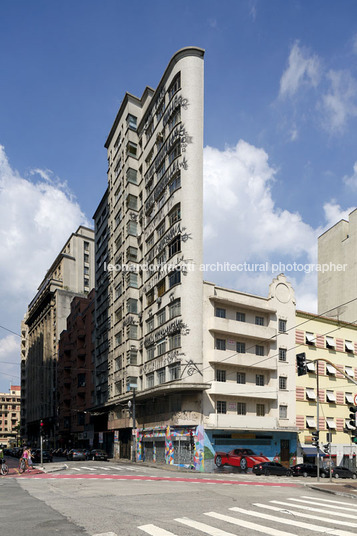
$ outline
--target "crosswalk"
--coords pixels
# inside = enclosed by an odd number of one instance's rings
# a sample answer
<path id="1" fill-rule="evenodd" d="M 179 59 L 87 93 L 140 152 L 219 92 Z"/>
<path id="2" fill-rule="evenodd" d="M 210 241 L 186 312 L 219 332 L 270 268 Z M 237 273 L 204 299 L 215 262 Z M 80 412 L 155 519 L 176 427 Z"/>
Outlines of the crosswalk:
<path id="1" fill-rule="evenodd" d="M 302 534 L 319 533 L 330 534 L 336 536 L 357 536 L 357 511 L 356 504 L 351 501 L 335 499 L 327 499 L 303 494 L 300 498 L 293 497 L 287 498 L 283 501 L 272 500 L 265 503 L 253 502 L 251 506 L 246 508 L 238 507 L 227 508 L 225 512 L 210 511 L 199 514 L 195 518 L 183 517 L 173 518 L 169 525 L 163 523 L 147 524 L 138 526 L 139 531 L 150 536 L 198 536 L 203 534 L 211 536 L 236 536 L 242 534 L 264 534 L 268 536 L 296 536 Z"/>
<path id="2" fill-rule="evenodd" d="M 117 474 L 130 472 L 134 472 L 138 470 L 138 468 L 125 465 L 115 465 L 109 464 L 111 465 L 103 465 L 99 466 L 95 465 L 78 466 L 74 467 L 68 466 L 67 474 L 74 473 L 72 472 L 83 473 L 97 474 L 100 472 L 106 474 L 112 473 Z"/>

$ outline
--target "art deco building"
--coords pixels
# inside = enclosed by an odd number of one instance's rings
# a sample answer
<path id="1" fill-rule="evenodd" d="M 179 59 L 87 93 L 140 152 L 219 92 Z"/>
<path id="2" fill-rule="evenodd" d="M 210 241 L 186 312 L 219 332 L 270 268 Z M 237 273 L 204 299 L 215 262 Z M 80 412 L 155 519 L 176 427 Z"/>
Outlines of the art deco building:
<path id="1" fill-rule="evenodd" d="M 132 420 L 128 415 L 127 404 L 135 388 L 137 423 L 150 427 L 173 425 L 182 427 L 179 414 L 199 401 L 199 394 L 206 388 L 200 375 L 191 376 L 185 373 L 190 368 L 202 368 L 202 303 L 203 295 L 202 274 L 199 269 L 202 256 L 203 59 L 204 50 L 194 47 L 188 47 L 177 52 L 170 61 L 156 89 L 146 88 L 141 98 L 126 93 L 105 144 L 108 156 L 108 250 L 100 261 L 106 257 L 109 308 L 108 329 L 108 358 L 107 365 L 108 381 L 107 402 L 104 402 L 105 381 L 102 358 L 97 360 L 96 381 L 97 403 L 109 411 L 109 428 L 114 434 L 116 454 L 126 454 L 132 435 Z M 193 265 L 196 269 L 184 269 L 187 264 Z"/>
<path id="2" fill-rule="evenodd" d="M 21 388 L 18 386 L 11 385 L 8 393 L 0 393 L 0 445 L 12 447 L 17 445 L 20 438 L 20 432 L 19 428 L 20 422 L 20 394 Z"/>
<path id="3" fill-rule="evenodd" d="M 58 410 L 57 387 L 57 375 L 58 343 L 61 332 L 66 328 L 66 319 L 70 312 L 70 305 L 74 296 L 85 296 L 94 286 L 94 231 L 80 225 L 76 232 L 72 234 L 46 274 L 33 300 L 29 304 L 22 328 L 22 347 L 25 351 L 21 361 L 22 381 L 23 419 L 24 439 L 29 440 L 32 445 L 38 443 L 40 424 L 40 420 L 44 421 L 46 435 L 50 446 L 54 444 L 57 427 Z"/>
<path id="4" fill-rule="evenodd" d="M 356 466 L 357 445 L 352 443 L 352 427 L 349 422 L 349 408 L 354 402 L 354 398 L 357 392 L 357 365 L 356 361 L 357 351 L 357 326 L 349 323 L 297 310 L 295 338 L 296 353 L 304 352 L 308 361 L 308 374 L 298 377 L 296 381 L 296 419 L 299 432 L 298 456 L 300 462 L 303 458 L 309 461 L 313 461 L 317 451 L 312 445 L 312 433 L 316 431 L 318 426 L 320 433 L 320 444 L 329 443 L 327 433 L 331 434 L 332 455 L 336 464 Z M 319 376 L 319 390 L 317 393 L 317 371 Z M 317 403 L 319 403 L 319 419 L 317 422 Z"/>

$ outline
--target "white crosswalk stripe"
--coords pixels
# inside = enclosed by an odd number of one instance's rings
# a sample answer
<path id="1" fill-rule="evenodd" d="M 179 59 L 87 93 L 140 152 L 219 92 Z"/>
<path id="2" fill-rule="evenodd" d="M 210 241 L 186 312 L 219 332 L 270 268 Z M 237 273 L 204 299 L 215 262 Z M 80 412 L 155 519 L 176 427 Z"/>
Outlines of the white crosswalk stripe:
<path id="1" fill-rule="evenodd" d="M 92 471 L 96 470 L 94 468 L 83 466 L 81 466 L 80 469 L 83 469 Z"/>
<path id="2" fill-rule="evenodd" d="M 94 469 L 96 469 L 109 471 L 112 469 L 109 467 L 97 466 L 93 466 Z"/>
<path id="3" fill-rule="evenodd" d="M 295 517 L 298 517 L 320 521 L 328 523 L 333 523 L 341 526 L 345 526 L 353 528 L 357 528 L 357 523 L 333 519 L 333 520 L 326 518 L 326 516 L 323 517 L 312 514 L 297 512 L 293 512 L 287 509 L 283 509 L 279 507 L 276 507 L 271 505 L 259 503 L 253 503 L 254 506 L 285 514 L 292 515 Z"/>
<path id="4" fill-rule="evenodd" d="M 320 498 L 319 496 L 318 501 L 320 502 L 337 504 L 335 500 Z M 341 505 L 345 505 L 351 507 L 351 504 L 346 502 L 338 501 L 338 504 Z M 316 497 L 306 496 L 302 496 L 303 499 L 309 499 L 316 500 Z"/>
<path id="5" fill-rule="evenodd" d="M 237 507 L 233 507 L 229 510 L 236 512 L 243 513 L 243 514 L 264 519 L 275 522 L 303 528 L 307 530 L 323 533 L 326 533 L 326 528 L 308 523 L 302 522 L 295 519 L 288 519 L 275 516 L 256 511 L 246 510 Z M 355 536 L 355 532 L 343 531 L 345 530 L 334 529 L 332 533 L 336 536 Z M 237 521 L 240 523 L 240 520 Z"/>
<path id="6" fill-rule="evenodd" d="M 309 500 L 295 498 L 291 498 L 288 500 L 290 500 L 301 503 L 309 504 L 315 506 L 321 506 L 327 508 L 331 507 L 330 506 L 318 501 L 319 501 L 319 499 Z M 352 507 L 341 506 L 334 504 L 334 508 L 340 510 L 356 512 L 356 508 Z"/>
<path id="7" fill-rule="evenodd" d="M 233 515 L 211 511 L 202 513 L 216 523 L 219 527 L 190 518 L 186 517 L 175 518 L 173 521 L 177 523 L 176 528 L 172 520 L 168 530 L 153 524 L 142 525 L 137 528 L 151 536 L 178 536 L 183 535 L 198 536 L 200 532 L 210 536 L 236 536 L 243 533 L 262 533 L 267 536 L 296 536 L 303 528 L 304 534 L 320 533 L 329 534 L 336 536 L 355 536 L 356 532 L 337 528 L 336 526 L 348 527 L 355 529 L 357 524 L 346 520 L 352 516 L 347 512 L 335 511 L 339 508 L 345 508 L 349 511 L 355 509 L 352 503 L 323 499 L 326 510 L 318 509 L 324 513 L 324 517 L 310 514 L 306 511 L 302 512 L 261 503 L 253 503 L 254 509 L 236 507 L 228 508 Z M 315 509 L 295 502 L 285 503 L 278 501 L 270 501 L 270 503 L 279 503 L 294 508 L 301 508 L 305 510 Z M 289 525 L 289 531 L 281 530 L 270 525 Z M 320 502 L 320 498 L 304 496 L 310 499 L 310 505 L 315 501 Z M 275 515 L 261 511 L 267 509 L 273 511 Z M 182 525 L 190 530 L 182 534 Z M 239 533 L 236 528 L 230 531 L 230 526 L 239 527 Z M 319 522 L 318 524 L 308 522 L 312 519 Z M 336 517 L 343 516 L 345 520 L 335 519 Z M 246 519 L 253 516 L 255 522 Z M 293 497 L 286 500 L 293 501 Z"/>
<path id="8" fill-rule="evenodd" d="M 357 519 L 357 516 L 354 516 L 347 513 L 337 512 L 330 509 L 329 510 L 307 506 L 299 504 L 293 503 L 289 503 L 282 501 L 272 500 L 274 501 L 270 501 L 274 504 L 280 504 L 286 506 L 290 508 L 297 508 L 312 512 L 316 512 L 345 518 L 346 519 Z"/>

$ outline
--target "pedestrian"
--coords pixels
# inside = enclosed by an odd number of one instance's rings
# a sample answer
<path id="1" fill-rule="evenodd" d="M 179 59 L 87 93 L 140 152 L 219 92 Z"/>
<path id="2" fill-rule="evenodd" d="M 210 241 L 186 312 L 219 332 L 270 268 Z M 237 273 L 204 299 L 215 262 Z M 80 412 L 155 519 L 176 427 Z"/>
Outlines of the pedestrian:
<path id="1" fill-rule="evenodd" d="M 29 468 L 33 469 L 32 452 L 30 447 L 28 450 L 28 464 Z"/>
<path id="2" fill-rule="evenodd" d="M 26 447 L 24 447 L 23 454 L 22 453 L 22 458 L 25 462 L 25 471 L 26 469 L 28 473 L 29 472 L 28 457 L 28 448 Z"/>

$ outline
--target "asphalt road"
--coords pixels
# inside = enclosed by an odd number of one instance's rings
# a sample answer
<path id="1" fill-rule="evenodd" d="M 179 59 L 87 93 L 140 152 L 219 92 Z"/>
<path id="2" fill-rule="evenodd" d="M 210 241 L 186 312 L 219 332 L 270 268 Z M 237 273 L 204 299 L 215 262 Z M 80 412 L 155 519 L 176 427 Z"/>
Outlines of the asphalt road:
<path id="1" fill-rule="evenodd" d="M 66 536 L 83 534 L 113 536 L 197 536 L 208 533 L 213 536 L 250 535 L 261 534 L 277 536 L 290 535 L 307 535 L 316 532 L 347 536 L 357 533 L 356 500 L 326 494 L 304 487 L 306 479 L 290 479 L 278 477 L 258 478 L 253 475 L 200 475 L 121 463 L 89 462 L 69 462 L 67 470 L 42 476 L 38 474 L 10 478 L 4 477 L 0 482 L 0 494 L 5 497 L 0 512 L 2 533 L 31 536 L 57 534 Z"/>

